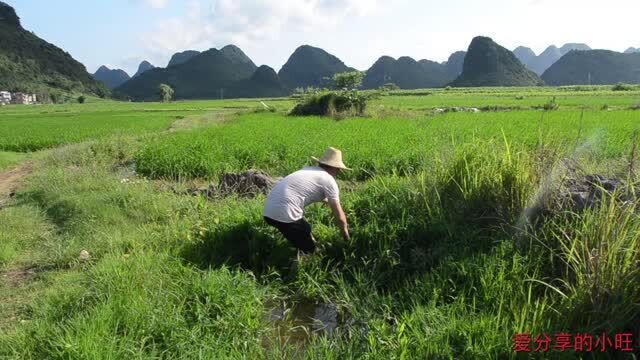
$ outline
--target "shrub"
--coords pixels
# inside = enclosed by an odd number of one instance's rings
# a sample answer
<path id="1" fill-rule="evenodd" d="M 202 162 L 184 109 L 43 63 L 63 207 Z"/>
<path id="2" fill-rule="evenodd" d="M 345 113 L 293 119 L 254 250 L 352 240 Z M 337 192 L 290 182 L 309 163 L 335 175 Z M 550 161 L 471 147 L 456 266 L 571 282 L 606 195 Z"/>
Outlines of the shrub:
<path id="1" fill-rule="evenodd" d="M 326 92 L 322 93 L 315 93 L 304 96 L 298 104 L 291 110 L 290 115 L 301 116 L 319 115 L 320 116 L 332 116 L 337 114 L 347 112 L 353 109 L 353 104 L 348 96 L 334 92 Z"/>
<path id="2" fill-rule="evenodd" d="M 394 83 L 386 83 L 380 87 L 379 90 L 384 91 L 393 91 L 400 90 L 400 87 Z"/>
<path id="3" fill-rule="evenodd" d="M 554 96 L 549 102 L 545 103 L 542 107 L 545 111 L 557 110 L 559 107 L 559 106 L 556 101 L 556 97 Z"/>
<path id="4" fill-rule="evenodd" d="M 633 86 L 627 84 L 621 83 L 617 83 L 610 89 L 613 91 L 629 91 L 633 90 Z"/>
<path id="5" fill-rule="evenodd" d="M 173 99 L 174 91 L 172 87 L 166 84 L 161 84 L 158 89 L 161 101 L 164 102 L 169 102 Z"/>
<path id="6" fill-rule="evenodd" d="M 362 83 L 365 73 L 360 71 L 353 71 L 349 72 L 338 73 L 333 76 L 333 80 L 336 88 L 339 89 L 350 90 L 354 90 L 360 87 Z"/>
<path id="7" fill-rule="evenodd" d="M 341 88 L 341 90 L 333 91 L 322 91 L 312 88 L 308 88 L 299 98 L 298 104 L 289 112 L 289 115 L 298 116 L 309 116 L 313 115 L 322 116 L 331 116 L 337 119 L 351 115 L 360 116 L 364 114 L 366 107 L 367 101 L 379 95 L 377 92 L 370 92 L 364 93 L 357 90 L 361 83 L 364 73 L 357 71 L 334 74 L 334 81 L 336 86 Z"/>
<path id="8" fill-rule="evenodd" d="M 82 95 L 78 97 L 77 100 L 79 104 L 84 104 L 86 100 L 85 96 Z"/>

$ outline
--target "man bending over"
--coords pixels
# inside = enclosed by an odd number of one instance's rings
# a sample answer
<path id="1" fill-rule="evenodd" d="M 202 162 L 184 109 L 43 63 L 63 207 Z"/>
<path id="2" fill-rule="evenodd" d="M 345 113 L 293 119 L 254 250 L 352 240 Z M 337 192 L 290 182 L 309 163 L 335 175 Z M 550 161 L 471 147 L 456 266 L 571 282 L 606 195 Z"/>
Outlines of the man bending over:
<path id="1" fill-rule="evenodd" d="M 311 158 L 318 162 L 318 166 L 312 166 L 306 167 L 287 176 L 277 183 L 268 195 L 263 213 L 265 222 L 278 229 L 289 242 L 298 249 L 306 254 L 314 253 L 316 247 L 315 240 L 311 233 L 311 226 L 304 218 L 304 209 L 307 205 L 318 202 L 327 202 L 332 210 L 344 239 L 349 240 L 348 226 L 346 216 L 341 206 L 339 198 L 339 189 L 335 179 L 341 170 L 348 169 L 342 161 L 342 152 L 330 146 L 321 159 Z"/>

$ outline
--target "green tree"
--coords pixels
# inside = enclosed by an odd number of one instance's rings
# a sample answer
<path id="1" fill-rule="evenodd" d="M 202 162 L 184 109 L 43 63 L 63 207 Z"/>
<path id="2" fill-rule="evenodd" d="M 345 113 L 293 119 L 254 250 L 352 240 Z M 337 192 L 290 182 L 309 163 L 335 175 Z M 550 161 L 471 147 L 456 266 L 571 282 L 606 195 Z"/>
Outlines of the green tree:
<path id="1" fill-rule="evenodd" d="M 334 84 L 337 89 L 354 90 L 360 87 L 362 83 L 365 73 L 360 71 L 354 71 L 348 72 L 338 73 L 333 76 Z"/>
<path id="2" fill-rule="evenodd" d="M 385 91 L 390 91 L 399 90 L 400 88 L 399 86 L 394 83 L 388 82 L 390 83 L 386 83 L 380 87 L 380 90 Z"/>
<path id="3" fill-rule="evenodd" d="M 174 91 L 172 87 L 166 84 L 161 84 L 159 87 L 159 94 L 162 102 L 169 102 L 173 99 Z"/>
<path id="4" fill-rule="evenodd" d="M 83 95 L 82 95 L 78 97 L 77 100 L 79 104 L 84 104 L 86 100 L 85 96 Z"/>

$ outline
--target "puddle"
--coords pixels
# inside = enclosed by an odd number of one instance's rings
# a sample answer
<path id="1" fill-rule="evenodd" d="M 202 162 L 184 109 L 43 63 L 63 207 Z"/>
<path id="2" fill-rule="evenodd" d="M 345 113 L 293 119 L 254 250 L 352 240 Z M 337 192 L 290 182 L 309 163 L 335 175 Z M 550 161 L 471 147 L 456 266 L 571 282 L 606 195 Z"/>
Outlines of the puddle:
<path id="1" fill-rule="evenodd" d="M 343 318 L 338 312 L 336 305 L 332 304 L 319 303 L 310 299 L 306 299 L 292 304 L 279 304 L 272 308 L 268 316 L 268 321 L 273 324 L 276 331 L 277 341 L 280 345 L 291 344 L 301 345 L 303 346 L 315 336 L 333 336 L 334 332 L 344 323 Z"/>

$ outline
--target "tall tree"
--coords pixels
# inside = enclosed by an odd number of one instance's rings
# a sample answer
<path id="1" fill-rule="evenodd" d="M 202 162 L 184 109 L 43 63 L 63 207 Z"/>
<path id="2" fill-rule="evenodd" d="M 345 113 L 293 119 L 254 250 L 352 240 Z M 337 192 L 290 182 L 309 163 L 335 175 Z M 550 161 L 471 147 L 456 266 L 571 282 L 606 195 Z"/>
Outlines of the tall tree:
<path id="1" fill-rule="evenodd" d="M 160 84 L 159 89 L 159 94 L 162 102 L 169 102 L 173 99 L 174 91 L 172 87 L 166 84 Z"/>

